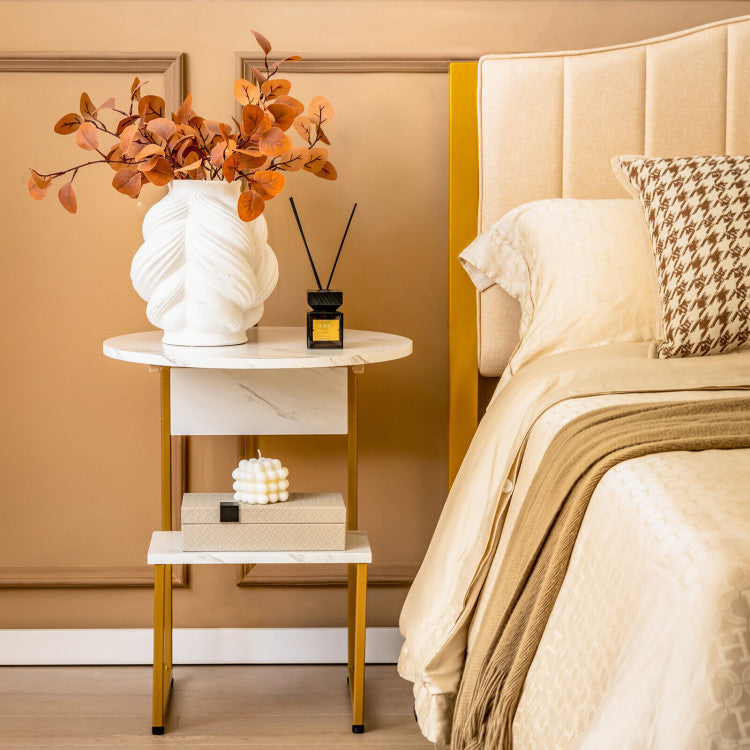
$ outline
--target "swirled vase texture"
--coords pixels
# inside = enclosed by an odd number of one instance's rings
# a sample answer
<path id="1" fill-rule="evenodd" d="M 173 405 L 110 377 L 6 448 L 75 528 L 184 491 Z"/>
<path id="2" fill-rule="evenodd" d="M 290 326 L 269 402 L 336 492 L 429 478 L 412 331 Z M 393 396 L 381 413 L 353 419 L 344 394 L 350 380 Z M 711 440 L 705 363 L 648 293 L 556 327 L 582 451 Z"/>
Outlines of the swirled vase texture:
<path id="1" fill-rule="evenodd" d="M 170 183 L 168 194 L 147 212 L 143 225 L 143 243 L 134 257 L 131 268 L 131 277 L 135 290 L 147 303 L 147 317 L 150 322 L 164 331 L 163 343 L 190 346 L 213 346 L 239 344 L 247 341 L 246 331 L 261 319 L 264 301 L 274 289 L 278 278 L 277 260 L 267 241 L 267 226 L 263 216 L 249 223 L 243 222 L 236 213 L 239 184 L 201 180 L 181 180 Z"/>

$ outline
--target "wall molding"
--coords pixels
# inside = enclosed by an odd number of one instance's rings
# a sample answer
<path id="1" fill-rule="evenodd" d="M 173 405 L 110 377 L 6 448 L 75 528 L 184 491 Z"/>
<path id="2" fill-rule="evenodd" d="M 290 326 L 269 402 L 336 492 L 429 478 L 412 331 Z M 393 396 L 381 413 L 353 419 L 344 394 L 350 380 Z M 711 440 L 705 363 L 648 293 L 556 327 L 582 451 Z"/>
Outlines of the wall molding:
<path id="1" fill-rule="evenodd" d="M 354 74 L 387 73 L 420 74 L 426 73 L 447 75 L 452 62 L 477 61 L 477 55 L 464 53 L 444 53 L 440 54 L 388 55 L 307 55 L 302 61 L 284 63 L 284 70 L 291 74 Z M 301 566 L 267 565 L 237 565 L 237 585 L 242 587 L 259 586 L 329 586 L 344 587 L 347 582 L 345 568 L 338 566 L 311 565 Z M 406 586 L 411 584 L 419 568 L 419 563 L 409 564 L 374 563 L 368 566 L 368 586 Z M 251 80 L 253 66 L 263 70 L 263 59 L 255 52 L 236 52 L 236 76 Z M 285 58 L 285 53 L 274 53 L 273 60 Z"/>
<path id="2" fill-rule="evenodd" d="M 346 628 L 176 628 L 173 632 L 174 664 L 345 664 L 347 648 Z M 145 628 L 133 629 L 64 629 L 0 630 L 0 665 L 152 665 L 153 630 Z M 397 627 L 373 627 L 366 631 L 366 663 L 396 663 L 403 640 Z"/>
<path id="3" fill-rule="evenodd" d="M 104 73 L 128 72 L 138 75 L 149 73 L 159 73 L 164 76 L 165 92 L 165 99 L 169 107 L 177 108 L 185 96 L 185 54 L 180 52 L 77 53 L 59 52 L 16 52 L 0 54 L 0 72 Z"/>
<path id="4" fill-rule="evenodd" d="M 144 565 L 129 566 L 0 566 L 0 588 L 110 588 L 154 587 L 154 566 Z M 187 440 L 183 437 L 172 437 L 172 524 L 175 529 L 180 529 L 181 501 L 186 488 L 187 474 Z M 177 587 L 186 587 L 188 582 L 188 565 L 176 565 L 172 567 L 172 584 Z"/>
<path id="5" fill-rule="evenodd" d="M 312 55 L 304 56 L 302 61 L 284 63 L 284 70 L 291 73 L 448 73 L 450 62 L 477 62 L 477 55 L 464 53 L 442 53 L 444 54 L 382 55 Z M 251 78 L 253 66 L 263 70 L 263 59 L 255 52 L 237 52 L 236 57 L 236 66 L 237 76 L 247 79 Z M 273 60 L 282 59 L 287 55 L 280 53 L 274 53 Z"/>
<path id="6" fill-rule="evenodd" d="M 237 586 L 327 586 L 344 587 L 348 584 L 345 566 L 311 564 L 302 566 L 276 565 L 247 565 L 237 566 Z M 368 566 L 368 586 L 407 586 L 411 584 L 419 568 L 419 563 L 408 564 L 374 563 Z"/>
<path id="7" fill-rule="evenodd" d="M 185 97 L 185 55 L 180 52 L 79 53 L 55 52 L 17 52 L 0 54 L 0 72 L 13 73 L 101 73 L 128 72 L 137 75 L 156 73 L 164 75 L 165 100 L 169 108 L 176 109 Z M 38 566 L 0 567 L 0 588 L 104 588 L 153 587 L 153 567 L 144 564 L 136 566 Z M 181 499 L 186 487 L 187 465 L 187 444 L 184 438 L 176 437 L 172 444 L 172 484 L 173 528 L 179 528 Z M 187 586 L 187 566 L 172 566 L 173 584 L 177 586 Z"/>

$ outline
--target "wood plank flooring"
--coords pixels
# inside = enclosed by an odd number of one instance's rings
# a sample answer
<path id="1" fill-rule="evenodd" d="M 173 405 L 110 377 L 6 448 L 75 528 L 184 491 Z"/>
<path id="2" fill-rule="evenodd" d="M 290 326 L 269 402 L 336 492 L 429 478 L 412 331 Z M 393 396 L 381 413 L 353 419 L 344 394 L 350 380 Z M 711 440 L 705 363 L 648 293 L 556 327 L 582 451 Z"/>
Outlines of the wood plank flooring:
<path id="1" fill-rule="evenodd" d="M 325 665 L 281 666 L 176 666 L 174 671 L 175 683 L 170 702 L 165 736 L 151 735 L 151 669 L 147 667 L 0 667 L 0 749 L 46 748 L 50 750 L 71 750 L 79 748 L 129 748 L 160 747 L 177 744 L 202 750 L 252 748 L 299 750 L 306 748 L 401 750 L 436 747 L 422 737 L 413 718 L 411 685 L 399 678 L 393 665 L 367 666 L 365 702 L 365 734 L 353 736 L 345 667 Z"/>

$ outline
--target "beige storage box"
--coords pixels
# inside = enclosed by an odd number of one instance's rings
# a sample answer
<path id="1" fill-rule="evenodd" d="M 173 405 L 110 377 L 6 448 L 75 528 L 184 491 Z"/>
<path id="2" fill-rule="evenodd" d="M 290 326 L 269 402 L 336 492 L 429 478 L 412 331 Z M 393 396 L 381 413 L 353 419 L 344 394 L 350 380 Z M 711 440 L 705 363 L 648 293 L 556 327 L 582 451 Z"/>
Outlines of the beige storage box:
<path id="1" fill-rule="evenodd" d="M 292 493 L 286 502 L 262 505 L 234 501 L 232 493 L 186 493 L 183 497 L 181 516 L 184 551 L 286 551 L 345 550 L 346 508 L 340 493 Z"/>

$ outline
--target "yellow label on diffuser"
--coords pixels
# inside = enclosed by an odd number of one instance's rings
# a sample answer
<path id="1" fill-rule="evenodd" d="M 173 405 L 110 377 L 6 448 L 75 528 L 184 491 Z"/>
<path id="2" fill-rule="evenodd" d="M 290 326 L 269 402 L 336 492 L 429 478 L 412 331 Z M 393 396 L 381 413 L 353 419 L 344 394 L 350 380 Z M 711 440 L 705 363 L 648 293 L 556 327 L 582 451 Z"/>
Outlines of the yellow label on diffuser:
<path id="1" fill-rule="evenodd" d="M 312 320 L 312 335 L 313 341 L 339 341 L 339 336 L 340 324 L 339 320 L 318 320 Z"/>

